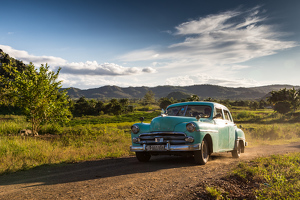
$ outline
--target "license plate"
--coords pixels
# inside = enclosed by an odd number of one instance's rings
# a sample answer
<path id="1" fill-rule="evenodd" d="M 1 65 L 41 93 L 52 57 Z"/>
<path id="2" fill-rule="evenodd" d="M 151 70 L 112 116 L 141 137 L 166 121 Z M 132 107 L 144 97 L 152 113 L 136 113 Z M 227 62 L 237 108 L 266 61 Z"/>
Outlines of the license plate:
<path id="1" fill-rule="evenodd" d="M 146 147 L 147 151 L 164 151 L 165 149 L 164 145 L 149 145 Z"/>

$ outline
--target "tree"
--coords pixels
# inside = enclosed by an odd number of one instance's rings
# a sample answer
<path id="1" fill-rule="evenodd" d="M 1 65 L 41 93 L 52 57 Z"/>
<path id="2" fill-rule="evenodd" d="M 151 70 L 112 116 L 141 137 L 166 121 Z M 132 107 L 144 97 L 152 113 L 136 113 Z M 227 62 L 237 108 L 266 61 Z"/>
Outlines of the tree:
<path id="1" fill-rule="evenodd" d="M 290 102 L 286 101 L 280 101 L 276 103 L 274 107 L 274 110 L 278 112 L 279 113 L 284 114 L 288 113 L 291 109 L 291 105 Z"/>
<path id="2" fill-rule="evenodd" d="M 275 109 L 275 107 L 278 102 L 286 102 L 278 104 L 281 105 L 278 107 L 282 107 L 284 105 L 285 105 L 284 107 L 287 107 L 287 102 L 289 103 L 290 107 L 292 107 L 294 111 L 294 113 L 299 106 L 300 104 L 300 90 L 297 91 L 295 88 L 287 90 L 286 88 L 285 88 L 278 91 L 273 91 L 271 92 L 271 96 L 266 99 L 271 103 L 269 104 L 273 105 Z"/>
<path id="3" fill-rule="evenodd" d="M 117 115 L 121 114 L 122 110 L 122 106 L 120 104 L 117 99 L 112 99 L 111 98 L 110 103 L 108 103 L 105 107 L 105 113 L 111 113 L 115 115 Z"/>
<path id="4" fill-rule="evenodd" d="M 153 91 L 149 90 L 149 92 L 148 90 L 144 96 L 144 101 L 145 105 L 150 104 L 154 102 L 155 102 L 155 93 L 154 95 Z"/>
<path id="5" fill-rule="evenodd" d="M 127 98 L 123 98 L 119 100 L 120 105 L 121 103 L 122 111 L 123 113 L 127 113 L 128 109 L 129 100 Z"/>
<path id="6" fill-rule="evenodd" d="M 249 108 L 252 110 L 257 110 L 259 107 L 259 103 L 255 101 L 253 103 L 252 101 L 249 105 Z"/>
<path id="7" fill-rule="evenodd" d="M 198 101 L 201 99 L 196 95 L 195 94 L 193 95 L 187 99 L 189 100 L 187 101 Z"/>
<path id="8" fill-rule="evenodd" d="M 89 114 L 89 110 L 91 110 L 90 107 L 88 100 L 83 96 L 79 98 L 76 102 L 74 106 L 74 109 L 73 114 L 77 116 L 87 115 Z"/>
<path id="9" fill-rule="evenodd" d="M 289 92 L 289 97 L 290 103 L 293 108 L 294 113 L 299 106 L 300 102 L 300 89 L 297 91 L 293 86 L 293 89 L 290 89 Z"/>
<path id="10" fill-rule="evenodd" d="M 159 105 L 161 109 L 165 109 L 168 108 L 166 107 L 170 105 L 175 101 L 172 101 L 172 98 L 170 99 L 166 97 L 162 98 L 159 100 L 160 104 L 161 105 Z"/>
<path id="11" fill-rule="evenodd" d="M 4 71 L 9 72 L 13 79 L 2 77 L 2 80 L 6 82 L 7 86 L 5 90 L 13 99 L 15 104 L 21 108 L 23 113 L 31 123 L 31 128 L 33 133 L 36 133 L 40 130 L 41 126 L 49 122 L 64 122 L 69 121 L 69 118 L 71 115 L 69 108 L 69 104 L 66 90 L 61 90 L 61 81 L 57 81 L 60 69 L 60 67 L 57 72 L 50 71 L 48 65 L 41 65 L 38 71 L 31 62 L 24 71 L 19 71 L 14 67 L 7 65 L 4 66 Z"/>

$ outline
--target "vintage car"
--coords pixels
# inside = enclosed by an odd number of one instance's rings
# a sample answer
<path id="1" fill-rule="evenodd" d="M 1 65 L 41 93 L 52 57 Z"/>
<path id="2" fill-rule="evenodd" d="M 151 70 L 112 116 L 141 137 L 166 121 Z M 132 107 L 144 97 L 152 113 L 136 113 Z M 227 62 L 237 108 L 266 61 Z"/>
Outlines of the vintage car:
<path id="1" fill-rule="evenodd" d="M 131 131 L 132 145 L 129 149 L 136 153 L 137 159 L 141 162 L 145 162 L 149 161 L 152 155 L 192 155 L 197 164 L 206 164 L 211 154 L 218 152 L 231 152 L 234 158 L 239 158 L 241 153 L 243 153 L 246 145 L 244 132 L 235 125 L 232 117 L 227 107 L 218 103 L 210 102 L 183 102 L 170 105 L 163 111 L 161 115 L 153 119 L 150 124 L 144 123 L 142 118 L 140 123 L 132 124 Z"/>

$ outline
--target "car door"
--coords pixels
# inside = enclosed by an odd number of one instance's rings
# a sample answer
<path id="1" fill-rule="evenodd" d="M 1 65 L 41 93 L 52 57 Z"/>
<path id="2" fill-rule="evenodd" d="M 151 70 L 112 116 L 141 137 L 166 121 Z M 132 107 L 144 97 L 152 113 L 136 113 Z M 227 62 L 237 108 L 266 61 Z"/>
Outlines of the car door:
<path id="1" fill-rule="evenodd" d="M 223 112 L 224 112 L 225 126 L 227 127 L 228 135 L 228 141 L 226 147 L 231 150 L 234 149 L 235 135 L 235 130 L 236 128 L 234 123 L 232 119 L 232 117 L 229 111 L 230 110 L 224 109 Z"/>
<path id="2" fill-rule="evenodd" d="M 217 107 L 215 116 L 219 116 L 216 118 L 214 118 L 214 120 L 217 127 L 218 125 L 218 142 L 217 140 L 218 146 L 218 151 L 220 152 L 224 151 L 228 149 L 228 144 L 229 138 L 228 129 L 228 125 L 225 120 L 224 117 L 223 109 Z"/>

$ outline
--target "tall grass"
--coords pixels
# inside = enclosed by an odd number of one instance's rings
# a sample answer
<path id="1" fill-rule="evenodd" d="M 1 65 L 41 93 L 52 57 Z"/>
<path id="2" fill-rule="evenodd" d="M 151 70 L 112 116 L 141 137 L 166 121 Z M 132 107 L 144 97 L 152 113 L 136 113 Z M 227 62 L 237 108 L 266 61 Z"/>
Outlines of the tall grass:
<path id="1" fill-rule="evenodd" d="M 242 130 L 245 132 L 246 138 L 250 145 L 269 144 L 281 143 L 293 141 L 299 141 L 300 139 L 300 123 L 286 123 L 278 124 L 280 123 L 276 123 L 274 124 L 242 124 Z"/>
<path id="2" fill-rule="evenodd" d="M 240 163 L 234 171 L 233 169 L 232 176 L 236 179 L 246 183 L 249 185 L 255 184 L 259 184 L 260 186 L 257 191 L 253 191 L 256 195 L 257 199 L 300 199 L 300 153 L 291 153 L 293 154 L 281 155 L 274 155 L 270 157 L 264 158 L 258 158 L 253 161 L 249 163 Z"/>
<path id="3" fill-rule="evenodd" d="M 130 136 L 126 130 L 130 128 L 131 123 L 114 123 L 110 124 L 87 125 L 85 126 L 79 125 L 72 127 L 59 127 L 59 135 L 53 135 L 47 134 L 36 137 L 8 136 L 0 136 L 0 174 L 10 172 L 27 169 L 40 165 L 67 162 L 75 162 L 85 160 L 90 160 L 103 158 L 127 156 L 133 154 L 128 150 L 131 143 Z"/>
<path id="4" fill-rule="evenodd" d="M 111 157 L 118 157 L 132 155 L 128 148 L 131 144 L 130 137 L 130 127 L 134 122 L 138 122 L 140 117 L 145 117 L 145 121 L 148 122 L 154 117 L 158 116 L 161 112 L 137 112 L 119 116 L 111 116 L 107 115 L 97 116 L 86 116 L 72 119 L 70 123 L 66 125 L 58 124 L 49 124 L 44 126 L 39 132 L 39 137 L 25 137 L 18 135 L 20 130 L 30 128 L 30 125 L 23 116 L 14 116 L 0 115 L 0 173 L 12 172 L 24 169 L 28 169 L 40 165 L 67 162 L 73 162 Z M 270 123 L 270 119 L 280 120 L 281 116 L 275 116 L 273 112 L 265 111 L 234 110 L 234 118 L 240 121 L 250 146 L 261 144 L 268 144 L 276 142 L 281 143 L 285 141 L 299 140 L 300 132 L 300 123 Z M 248 123 L 253 119 L 259 123 Z M 264 120 L 269 120 L 266 124 Z"/>
<path id="5" fill-rule="evenodd" d="M 25 129 L 30 127 L 30 125 L 27 121 L 26 123 L 25 117 L 21 116 L 13 115 L 0 115 L 0 135 L 16 135 L 21 129 Z"/>

